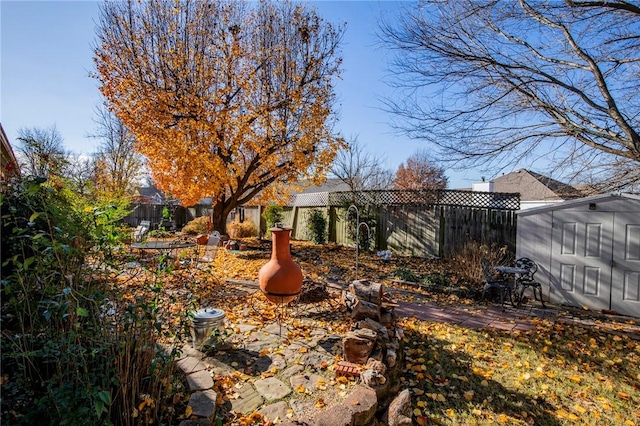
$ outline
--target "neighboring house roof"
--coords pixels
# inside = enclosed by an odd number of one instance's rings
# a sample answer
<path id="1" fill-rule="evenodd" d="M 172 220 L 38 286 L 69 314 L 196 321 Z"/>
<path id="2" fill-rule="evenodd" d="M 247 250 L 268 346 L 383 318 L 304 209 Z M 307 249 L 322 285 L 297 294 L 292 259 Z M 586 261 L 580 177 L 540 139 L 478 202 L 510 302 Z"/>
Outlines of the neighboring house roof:
<path id="1" fill-rule="evenodd" d="M 138 196 L 136 202 L 143 204 L 179 204 L 179 200 L 171 199 L 167 199 L 163 191 L 160 190 L 154 186 L 147 186 L 138 188 Z"/>
<path id="2" fill-rule="evenodd" d="M 1 142 L 0 151 L 0 178 L 4 179 L 6 175 L 10 173 L 19 174 L 19 169 L 17 159 L 10 143 L 1 123 L 0 124 L 0 144 Z"/>
<path id="3" fill-rule="evenodd" d="M 573 186 L 564 183 L 540 174 L 525 169 L 521 169 L 499 177 L 493 180 L 493 191 L 505 193 L 520 193 L 520 197 L 521 201 L 537 201 L 541 200 L 550 201 L 557 201 L 582 197 L 584 194 Z"/>
<path id="4" fill-rule="evenodd" d="M 305 188 L 301 191 L 295 195 L 306 194 L 324 192 L 333 192 L 350 191 L 349 185 L 342 180 L 338 178 L 328 178 L 323 184 L 310 186 Z"/>

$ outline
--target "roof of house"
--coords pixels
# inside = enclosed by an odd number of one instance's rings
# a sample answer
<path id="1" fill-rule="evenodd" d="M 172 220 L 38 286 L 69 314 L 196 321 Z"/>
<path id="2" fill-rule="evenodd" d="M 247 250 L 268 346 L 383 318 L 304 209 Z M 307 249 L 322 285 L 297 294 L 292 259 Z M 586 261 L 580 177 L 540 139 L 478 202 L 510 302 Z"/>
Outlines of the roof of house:
<path id="1" fill-rule="evenodd" d="M 306 194 L 324 192 L 331 192 L 350 191 L 349 185 L 342 180 L 338 178 L 328 178 L 325 182 L 319 185 L 314 185 L 306 187 L 302 190 L 295 194 Z"/>
<path id="2" fill-rule="evenodd" d="M 601 194 L 569 200 L 560 203 L 523 210 L 516 212 L 519 216 L 535 215 L 543 212 L 555 210 L 565 209 L 573 207 L 597 202 L 600 203 L 615 200 L 627 200 L 633 211 L 637 211 L 640 206 L 640 194 L 632 193 L 607 193 L 605 194 Z"/>
<path id="3" fill-rule="evenodd" d="M 10 169 L 15 173 L 19 173 L 19 169 L 17 166 L 17 160 L 14 152 L 6 134 L 0 122 L 0 172 L 2 176 Z"/>
<path id="4" fill-rule="evenodd" d="M 141 203 L 150 204 L 179 204 L 179 201 L 174 199 L 167 199 L 163 191 L 160 190 L 154 186 L 147 186 L 143 187 L 140 187 L 137 189 L 138 193 L 137 202 Z"/>
<path id="5" fill-rule="evenodd" d="M 525 169 L 521 169 L 499 177 L 493 180 L 493 191 L 505 193 L 520 193 L 520 201 L 557 200 L 572 199 L 582 197 L 584 194 L 573 186 L 564 183 L 540 174 Z"/>

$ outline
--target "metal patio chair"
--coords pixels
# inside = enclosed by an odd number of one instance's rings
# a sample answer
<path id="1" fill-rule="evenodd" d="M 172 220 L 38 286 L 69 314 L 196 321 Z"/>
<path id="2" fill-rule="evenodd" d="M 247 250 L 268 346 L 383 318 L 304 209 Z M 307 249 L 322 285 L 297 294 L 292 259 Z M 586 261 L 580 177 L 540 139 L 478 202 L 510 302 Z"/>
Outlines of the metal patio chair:
<path id="1" fill-rule="evenodd" d="M 515 267 L 527 270 L 527 272 L 522 274 L 516 274 L 515 283 L 513 293 L 514 299 L 518 306 L 521 305 L 524 297 L 524 293 L 527 288 L 531 288 L 535 300 L 539 300 L 543 307 L 546 307 L 542 295 L 541 284 L 535 280 L 534 275 L 538 268 L 537 264 L 529 258 L 524 257 L 516 260 Z M 536 294 L 536 289 L 539 294 L 539 299 Z"/>
<path id="2" fill-rule="evenodd" d="M 485 283 L 482 294 L 482 299 L 484 300 L 487 294 L 494 291 L 498 294 L 502 308 L 504 309 L 504 303 L 507 298 L 513 306 L 512 295 L 512 282 L 508 280 L 505 280 L 496 275 L 496 271 L 493 266 L 488 260 L 483 258 L 481 259 L 482 271 L 485 279 Z"/>

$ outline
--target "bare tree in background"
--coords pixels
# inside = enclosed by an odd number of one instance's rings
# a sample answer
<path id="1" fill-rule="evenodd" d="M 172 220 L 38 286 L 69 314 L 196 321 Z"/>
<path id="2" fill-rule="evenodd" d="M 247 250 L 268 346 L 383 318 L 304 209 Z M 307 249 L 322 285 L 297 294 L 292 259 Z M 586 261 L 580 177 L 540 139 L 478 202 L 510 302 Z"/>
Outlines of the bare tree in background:
<path id="1" fill-rule="evenodd" d="M 44 178 L 48 178 L 52 175 L 62 176 L 65 172 L 69 164 L 69 154 L 64 150 L 62 137 L 55 125 L 47 129 L 35 127 L 31 128 L 23 128 L 18 131 L 18 138 L 19 143 L 16 148 L 17 156 L 23 174 Z"/>
<path id="2" fill-rule="evenodd" d="M 81 156 L 69 156 L 69 163 L 67 169 L 66 167 L 65 175 L 74 191 L 80 195 L 87 196 L 91 194 L 94 187 L 96 174 L 96 162 L 94 156 L 79 155 Z"/>
<path id="3" fill-rule="evenodd" d="M 409 157 L 406 161 L 406 166 L 404 162 L 400 164 L 396 172 L 394 182 L 394 188 L 399 189 L 429 189 L 433 190 L 440 189 L 446 189 L 448 183 L 448 179 L 445 175 L 445 171 L 441 166 L 440 168 L 426 151 L 420 150 Z"/>
<path id="4" fill-rule="evenodd" d="M 566 177 L 586 177 L 608 189 L 624 189 L 640 182 L 640 40 L 640 7 L 627 1 L 563 1 L 423 0 L 396 21 L 381 23 L 381 36 L 384 42 L 397 52 L 397 59 L 392 67 L 398 77 L 392 83 L 398 91 L 398 97 L 387 102 L 388 109 L 397 114 L 396 126 L 408 135 L 433 143 L 450 162 L 500 171 L 521 161 L 530 162 L 542 159 L 561 169 Z"/>
<path id="5" fill-rule="evenodd" d="M 119 119 L 105 107 L 98 107 L 96 111 L 96 117 L 95 121 L 97 125 L 96 133 L 92 137 L 99 138 L 100 141 L 96 158 L 96 188 L 98 192 L 108 197 L 125 198 L 133 196 L 136 188 L 140 185 L 144 163 L 144 157 L 135 150 L 135 137 Z"/>
<path id="6" fill-rule="evenodd" d="M 339 151 L 334 161 L 330 172 L 349 186 L 351 192 L 356 192 L 368 189 L 387 189 L 391 187 L 393 180 L 393 173 L 389 170 L 384 169 L 381 165 L 384 163 L 384 159 L 367 151 L 365 147 L 359 142 L 357 136 L 348 141 L 346 148 Z"/>

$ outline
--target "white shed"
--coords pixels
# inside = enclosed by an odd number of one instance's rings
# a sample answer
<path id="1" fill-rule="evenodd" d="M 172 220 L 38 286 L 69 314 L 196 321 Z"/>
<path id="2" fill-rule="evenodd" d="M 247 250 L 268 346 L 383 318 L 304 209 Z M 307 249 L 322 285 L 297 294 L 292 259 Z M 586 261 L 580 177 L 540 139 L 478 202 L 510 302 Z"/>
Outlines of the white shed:
<path id="1" fill-rule="evenodd" d="M 529 257 L 539 265 L 536 280 L 542 283 L 544 297 L 554 303 L 585 307 L 596 310 L 610 310 L 620 314 L 640 317 L 640 195 L 623 193 L 600 195 L 567 201 L 553 205 L 518 211 L 516 257 Z"/>

